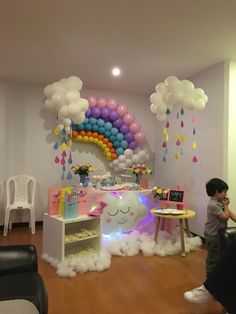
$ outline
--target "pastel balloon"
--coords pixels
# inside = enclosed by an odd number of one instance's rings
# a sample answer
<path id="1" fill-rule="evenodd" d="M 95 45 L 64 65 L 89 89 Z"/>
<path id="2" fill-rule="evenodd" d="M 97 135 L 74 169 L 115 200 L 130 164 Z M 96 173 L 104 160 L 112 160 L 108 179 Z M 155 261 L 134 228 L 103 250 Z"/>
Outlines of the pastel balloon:
<path id="1" fill-rule="evenodd" d="M 101 111 L 99 107 L 93 107 L 92 110 L 92 116 L 95 118 L 99 118 L 99 117 L 101 113 Z"/>
<path id="2" fill-rule="evenodd" d="M 99 128 L 98 125 L 94 124 L 93 126 L 92 124 L 92 130 L 94 131 L 98 131 Z"/>
<path id="3" fill-rule="evenodd" d="M 103 98 L 99 98 L 97 102 L 97 104 L 100 108 L 104 108 L 106 105 L 106 100 Z"/>
<path id="4" fill-rule="evenodd" d="M 102 134 L 104 134 L 106 130 L 105 127 L 99 127 L 98 132 Z"/>
<path id="5" fill-rule="evenodd" d="M 145 136 L 140 132 L 139 132 L 135 134 L 135 141 L 140 145 L 142 145 L 143 144 L 145 140 Z"/>
<path id="6" fill-rule="evenodd" d="M 129 132 L 128 131 L 125 135 L 125 140 L 129 143 L 133 141 L 134 140 L 134 136 L 133 133 Z"/>
<path id="7" fill-rule="evenodd" d="M 111 130 L 111 134 L 113 135 L 117 135 L 119 132 L 119 130 L 118 129 L 113 127 Z"/>
<path id="8" fill-rule="evenodd" d="M 110 141 L 113 142 L 117 141 L 116 140 L 116 136 L 112 135 L 110 137 Z"/>
<path id="9" fill-rule="evenodd" d="M 92 117 L 89 118 L 89 123 L 92 124 L 92 125 L 97 123 L 97 119 Z"/>
<path id="10" fill-rule="evenodd" d="M 129 126 L 134 120 L 134 115 L 130 113 L 126 113 L 126 114 L 123 118 L 124 123 L 128 124 Z"/>
<path id="11" fill-rule="evenodd" d="M 122 155 L 124 153 L 124 149 L 120 147 L 116 149 L 117 156 L 118 155 Z"/>
<path id="12" fill-rule="evenodd" d="M 132 141 L 134 142 L 129 143 L 129 148 L 133 150 L 137 148 L 138 147 L 138 143 L 136 141 Z"/>
<path id="13" fill-rule="evenodd" d="M 88 117 L 91 115 L 91 109 L 90 106 L 86 112 L 85 116 Z"/>
<path id="14" fill-rule="evenodd" d="M 107 108 L 102 108 L 101 113 L 101 115 L 103 119 L 107 119 L 108 118 L 110 114 L 110 110 Z"/>
<path id="15" fill-rule="evenodd" d="M 107 103 L 107 107 L 113 110 L 117 108 L 118 104 L 117 100 L 116 100 L 112 98 L 110 99 L 108 99 Z"/>
<path id="16" fill-rule="evenodd" d="M 91 107 L 95 107 L 97 103 L 97 101 L 95 97 L 93 96 L 89 96 L 88 98 L 89 106 Z"/>
<path id="17" fill-rule="evenodd" d="M 127 134 L 125 133 L 129 132 L 129 126 L 126 124 L 122 124 L 122 126 L 120 128 L 120 132 L 124 134 Z"/>
<path id="18" fill-rule="evenodd" d="M 124 139 L 124 135 L 122 133 L 118 133 L 116 136 L 116 137 L 118 141 L 122 141 Z"/>
<path id="19" fill-rule="evenodd" d="M 110 130 L 112 129 L 112 123 L 110 122 L 106 122 L 104 128 L 105 126 L 105 129 L 109 131 Z"/>
<path id="20" fill-rule="evenodd" d="M 123 123 L 123 119 L 121 118 L 117 118 L 119 119 L 115 120 L 114 125 L 114 127 L 119 128 L 121 127 Z"/>
<path id="21" fill-rule="evenodd" d="M 113 109 L 110 113 L 110 116 L 109 116 L 111 120 L 112 121 L 116 121 L 119 117 L 118 113 L 114 110 Z"/>
<path id="22" fill-rule="evenodd" d="M 129 127 L 130 131 L 134 133 L 134 134 L 138 132 L 139 132 L 140 128 L 140 127 L 139 123 L 135 121 L 135 122 L 132 123 Z"/>
<path id="23" fill-rule="evenodd" d="M 116 140 L 113 144 L 114 147 L 116 148 L 120 147 L 120 141 Z"/>
<path id="24" fill-rule="evenodd" d="M 129 158 L 131 158 L 133 155 L 133 151 L 132 150 L 128 148 L 128 149 L 125 150 L 124 155 Z"/>
<path id="25" fill-rule="evenodd" d="M 104 136 L 105 134 L 105 137 L 109 138 L 111 136 L 111 132 L 109 131 L 105 131 Z"/>
<path id="26" fill-rule="evenodd" d="M 85 130 L 88 131 L 92 129 L 92 125 L 88 123 L 85 125 Z"/>
<path id="27" fill-rule="evenodd" d="M 126 140 L 122 140 L 120 144 L 120 146 L 124 149 L 126 149 L 128 146 L 128 142 Z"/>
<path id="28" fill-rule="evenodd" d="M 84 129 L 84 124 L 80 124 L 76 126 L 76 130 L 78 130 L 79 131 Z"/>
<path id="29" fill-rule="evenodd" d="M 98 119 L 97 121 L 97 125 L 100 127 L 104 126 L 105 125 L 105 121 L 102 119 Z"/>
<path id="30" fill-rule="evenodd" d="M 128 111 L 126 106 L 124 105 L 119 105 L 117 108 L 117 112 L 121 118 L 122 117 L 125 116 L 125 115 L 127 112 Z"/>

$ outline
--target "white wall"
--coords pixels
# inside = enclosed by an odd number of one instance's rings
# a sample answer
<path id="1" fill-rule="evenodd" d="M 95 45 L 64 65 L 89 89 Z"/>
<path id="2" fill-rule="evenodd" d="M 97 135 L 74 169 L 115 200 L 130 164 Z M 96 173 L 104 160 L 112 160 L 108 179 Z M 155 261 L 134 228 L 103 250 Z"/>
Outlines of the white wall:
<path id="1" fill-rule="evenodd" d="M 223 177 L 223 153 L 224 149 L 223 134 L 223 119 L 224 97 L 224 77 L 225 65 L 221 63 L 189 79 L 198 87 L 203 88 L 209 99 L 206 108 L 203 112 L 194 113 L 186 110 L 183 119 L 185 125 L 184 129 L 179 128 L 180 119 L 177 123 L 176 114 L 175 110 L 171 115 L 170 122 L 171 126 L 169 131 L 170 137 L 168 160 L 165 164 L 162 160 L 162 155 L 160 149 L 164 140 L 162 133 L 161 133 L 165 123 L 159 123 L 158 128 L 156 144 L 156 163 L 158 183 L 161 186 L 173 187 L 178 183 L 184 186 L 187 196 L 186 200 L 190 209 L 196 210 L 198 216 L 194 219 L 190 220 L 190 227 L 193 232 L 202 236 L 204 232 L 204 225 L 206 218 L 206 206 L 208 199 L 205 190 L 205 184 L 211 177 Z M 184 154 L 180 160 L 175 160 L 174 155 L 176 151 L 175 139 L 174 138 L 176 133 L 184 133 L 186 136 L 186 141 L 183 146 Z M 199 159 L 199 163 L 193 164 L 192 159 L 194 151 L 192 148 L 193 134 L 192 136 L 193 125 L 192 120 L 193 114 L 196 118 L 196 141 L 197 145 L 196 154 Z"/>
<path id="2" fill-rule="evenodd" d="M 0 123 L 0 141 L 1 147 L 5 147 L 4 151 L 0 150 L 1 157 L 0 170 L 0 174 L 3 180 L 9 176 L 19 174 L 28 174 L 35 177 L 38 184 L 36 202 L 37 220 L 40 220 L 47 207 L 47 191 L 49 187 L 62 184 L 60 179 L 61 175 L 61 169 L 58 165 L 54 164 L 54 160 L 56 153 L 53 148 L 53 144 L 56 138 L 52 131 L 56 125 L 56 114 L 45 110 L 43 106 L 43 87 L 38 85 L 12 83 L 0 81 Z M 137 119 L 141 124 L 148 138 L 148 145 L 153 148 L 156 136 L 154 124 L 149 122 L 155 121 L 153 116 L 149 110 L 149 101 L 148 97 L 142 95 L 134 94 L 94 91 L 84 90 L 82 96 L 94 95 L 96 98 L 101 96 L 107 98 L 112 97 L 116 98 L 119 102 L 127 105 L 129 110 L 134 113 Z M 73 146 L 74 151 L 73 155 L 74 163 L 83 162 L 92 162 L 97 169 L 108 169 L 108 163 L 104 157 L 99 147 L 93 144 L 85 144 L 79 143 Z M 19 214 L 15 221 L 21 221 Z M 64 180 L 63 184 L 68 183 Z M 3 213 L 3 205 L 1 211 Z"/>

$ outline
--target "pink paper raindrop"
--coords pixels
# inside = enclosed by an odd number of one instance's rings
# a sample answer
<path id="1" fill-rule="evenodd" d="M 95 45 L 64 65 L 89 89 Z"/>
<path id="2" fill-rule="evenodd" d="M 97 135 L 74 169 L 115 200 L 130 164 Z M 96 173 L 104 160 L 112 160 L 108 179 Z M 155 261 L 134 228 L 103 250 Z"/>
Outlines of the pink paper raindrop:
<path id="1" fill-rule="evenodd" d="M 61 161 L 61 165 L 65 165 L 65 161 L 66 162 L 64 157 L 63 159 L 62 157 Z"/>
<path id="2" fill-rule="evenodd" d="M 166 128 L 169 128 L 170 124 L 168 120 L 166 123 Z"/>
<path id="3" fill-rule="evenodd" d="M 66 157 L 66 152 L 64 150 L 62 153 L 62 157 Z"/>
<path id="4" fill-rule="evenodd" d="M 163 148 L 166 148 L 167 147 L 167 143 L 165 141 L 162 145 Z"/>
<path id="5" fill-rule="evenodd" d="M 196 156 L 194 155 L 192 159 L 193 163 L 199 162 L 198 161 L 198 160 Z"/>
<path id="6" fill-rule="evenodd" d="M 182 120 L 181 122 L 181 128 L 185 127 L 184 126 L 184 122 Z"/>
<path id="7" fill-rule="evenodd" d="M 181 143 L 179 139 L 176 141 L 176 145 L 179 146 L 181 145 Z"/>
<path id="8" fill-rule="evenodd" d="M 55 163 L 59 163 L 60 161 L 60 160 L 57 155 L 54 160 Z"/>

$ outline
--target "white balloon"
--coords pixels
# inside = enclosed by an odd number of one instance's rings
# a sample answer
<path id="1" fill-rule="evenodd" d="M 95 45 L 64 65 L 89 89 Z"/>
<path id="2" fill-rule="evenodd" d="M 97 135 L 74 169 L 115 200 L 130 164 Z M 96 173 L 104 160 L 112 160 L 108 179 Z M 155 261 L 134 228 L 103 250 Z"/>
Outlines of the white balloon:
<path id="1" fill-rule="evenodd" d="M 79 107 L 80 105 L 80 110 L 85 111 L 87 111 L 89 106 L 88 100 L 83 98 L 80 98 L 78 101 Z"/>
<path id="2" fill-rule="evenodd" d="M 119 166 L 115 166 L 114 169 L 115 172 L 120 172 L 120 170 Z"/>
<path id="3" fill-rule="evenodd" d="M 85 113 L 81 112 L 83 113 L 77 114 L 79 115 L 72 116 L 72 120 L 77 123 L 79 124 L 84 122 L 85 118 Z"/>
<path id="4" fill-rule="evenodd" d="M 55 105 L 51 100 L 47 99 L 44 103 L 44 104 L 46 108 L 47 109 L 52 111 L 56 111 L 56 106 Z"/>
<path id="5" fill-rule="evenodd" d="M 163 114 L 157 114 L 156 116 L 157 120 L 161 121 L 165 121 L 167 119 L 167 115 L 165 113 Z"/>
<path id="6" fill-rule="evenodd" d="M 157 104 L 153 104 L 153 102 L 150 107 L 150 109 L 152 113 L 156 113 L 157 111 Z"/>
<path id="7" fill-rule="evenodd" d="M 52 86 L 51 85 L 47 85 L 44 89 L 44 93 L 45 97 L 50 98 L 52 96 L 53 92 L 52 87 L 51 89 Z"/>
<path id="8" fill-rule="evenodd" d="M 163 103 L 158 103 L 157 106 L 157 113 L 162 114 L 164 114 L 167 110 L 167 106 Z"/>
<path id="9" fill-rule="evenodd" d="M 58 124 L 57 128 L 58 128 L 61 132 L 64 128 L 63 124 Z"/>
<path id="10" fill-rule="evenodd" d="M 183 80 L 182 79 L 181 84 L 184 89 L 192 89 L 190 90 L 194 89 L 194 84 L 188 80 Z"/>
<path id="11" fill-rule="evenodd" d="M 76 76 L 72 76 L 68 78 L 68 84 L 70 87 L 70 88 L 79 90 L 79 92 L 82 88 L 83 84 L 81 80 L 77 77 Z"/>
<path id="12" fill-rule="evenodd" d="M 170 89 L 179 82 L 179 79 L 175 76 L 169 76 L 165 81 L 166 84 Z"/>
<path id="13" fill-rule="evenodd" d="M 68 118 L 69 117 L 68 106 L 66 105 L 62 106 L 60 109 L 60 113 L 63 117 Z"/>
<path id="14" fill-rule="evenodd" d="M 195 101 L 195 109 L 202 111 L 205 107 L 205 103 L 203 99 L 199 99 Z"/>
<path id="15" fill-rule="evenodd" d="M 69 127 L 71 124 L 71 119 L 65 119 L 64 118 L 63 123 L 65 127 Z"/>
<path id="16" fill-rule="evenodd" d="M 208 102 L 208 98 L 207 95 L 204 94 L 202 97 L 202 98 L 206 104 Z"/>
<path id="17" fill-rule="evenodd" d="M 80 97 L 80 93 L 78 91 L 74 91 L 72 90 L 70 91 L 65 94 L 65 98 L 68 103 L 74 102 L 75 101 L 79 99 Z"/>
<path id="18" fill-rule="evenodd" d="M 162 83 L 158 83 L 156 86 L 156 91 L 162 92 L 161 93 L 166 91 L 167 89 L 167 88 L 166 84 L 161 82 Z"/>
<path id="19" fill-rule="evenodd" d="M 127 148 L 124 152 L 124 154 L 127 158 L 131 158 L 133 155 L 133 151 L 132 150 L 128 148 L 128 150 Z"/>
<path id="20" fill-rule="evenodd" d="M 146 154 L 146 151 L 142 150 L 141 149 L 138 153 L 138 155 L 142 158 L 144 158 Z"/>
<path id="21" fill-rule="evenodd" d="M 113 164 L 114 166 L 118 166 L 119 164 L 119 163 L 118 159 L 117 159 L 113 161 Z"/>
<path id="22" fill-rule="evenodd" d="M 148 152 L 146 152 L 144 160 L 146 162 L 149 160 L 150 156 Z"/>
<path id="23" fill-rule="evenodd" d="M 125 163 L 120 163 L 119 165 L 119 169 L 122 170 L 126 169 L 126 167 Z"/>
<path id="24" fill-rule="evenodd" d="M 65 128 L 66 134 L 69 134 L 71 132 L 71 128 L 68 126 L 66 127 Z"/>
<path id="25" fill-rule="evenodd" d="M 126 159 L 125 164 L 127 167 L 131 167 L 133 163 L 131 159 Z"/>
<path id="26" fill-rule="evenodd" d="M 163 100 L 163 95 L 159 92 L 155 92 L 157 93 L 153 93 L 150 97 L 150 99 L 151 103 L 156 104 L 159 102 L 162 102 Z"/>
<path id="27" fill-rule="evenodd" d="M 119 162 L 125 162 L 126 158 L 124 155 L 120 155 L 118 158 Z"/>
<path id="28" fill-rule="evenodd" d="M 68 112 L 70 116 L 72 116 L 80 114 L 80 109 L 78 103 L 74 102 L 72 104 L 71 102 L 68 106 Z"/>
<path id="29" fill-rule="evenodd" d="M 132 162 L 135 163 L 140 163 L 140 158 L 138 154 L 136 154 L 132 156 Z"/>

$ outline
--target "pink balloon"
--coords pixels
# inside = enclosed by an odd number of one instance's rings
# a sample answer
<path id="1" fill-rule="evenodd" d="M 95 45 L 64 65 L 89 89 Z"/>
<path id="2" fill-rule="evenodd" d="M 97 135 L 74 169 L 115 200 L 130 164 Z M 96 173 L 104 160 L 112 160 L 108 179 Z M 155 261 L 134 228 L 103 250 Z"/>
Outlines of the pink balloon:
<path id="1" fill-rule="evenodd" d="M 127 112 L 128 111 L 126 106 L 124 105 L 119 105 L 117 108 L 117 113 L 120 114 L 118 115 L 122 117 L 125 116 L 125 115 Z"/>
<path id="2" fill-rule="evenodd" d="M 89 96 L 88 98 L 89 106 L 91 107 L 95 107 L 97 103 L 97 101 L 95 97 L 93 96 Z"/>
<path id="3" fill-rule="evenodd" d="M 99 98 L 97 102 L 98 107 L 103 108 L 106 106 L 106 99 L 102 98 Z"/>
<path id="4" fill-rule="evenodd" d="M 140 126 L 138 122 L 134 121 L 130 126 L 129 128 L 132 133 L 135 134 L 139 132 L 140 128 Z"/>
<path id="5" fill-rule="evenodd" d="M 138 144 L 141 145 L 143 144 L 145 140 L 145 136 L 140 132 L 139 132 L 135 134 L 135 139 Z"/>
<path id="6" fill-rule="evenodd" d="M 123 118 L 124 123 L 128 124 L 129 126 L 134 120 L 134 115 L 130 113 L 126 113 L 126 114 Z"/>
<path id="7" fill-rule="evenodd" d="M 110 99 L 108 99 L 107 104 L 107 106 L 108 108 L 113 110 L 117 108 L 118 104 L 117 100 L 112 98 Z"/>

